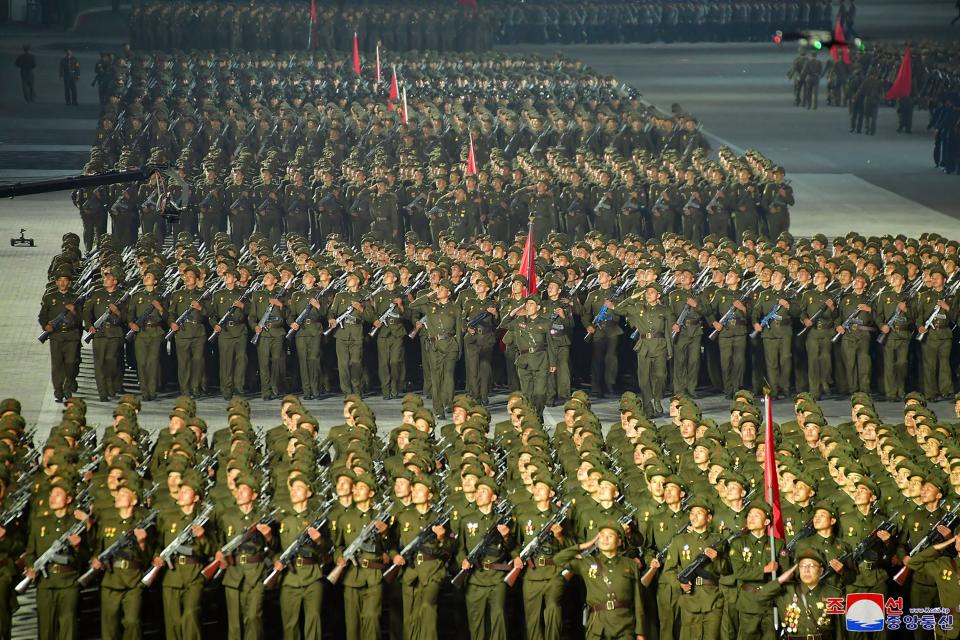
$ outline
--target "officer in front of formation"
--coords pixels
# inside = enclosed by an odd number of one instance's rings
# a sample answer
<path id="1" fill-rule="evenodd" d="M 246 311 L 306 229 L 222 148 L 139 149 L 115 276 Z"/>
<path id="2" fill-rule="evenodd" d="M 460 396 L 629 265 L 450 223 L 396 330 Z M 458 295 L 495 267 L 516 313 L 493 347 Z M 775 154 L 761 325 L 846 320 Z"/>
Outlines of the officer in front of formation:
<path id="1" fill-rule="evenodd" d="M 529 398 L 538 415 L 542 415 L 546 398 L 548 374 L 555 374 L 557 369 L 557 354 L 550 340 L 551 324 L 550 320 L 541 314 L 541 301 L 538 295 L 532 294 L 527 296 L 524 306 L 515 308 L 513 312 L 504 317 L 500 325 L 510 333 L 517 353 L 515 364 L 522 392 Z"/>
<path id="2" fill-rule="evenodd" d="M 430 361 L 430 368 L 432 379 L 432 396 L 434 412 L 440 420 L 445 417 L 447 410 L 452 410 L 454 391 L 454 370 L 462 350 L 463 332 L 462 315 L 451 295 L 455 285 L 448 279 L 443 279 L 437 285 L 436 289 L 413 300 L 409 306 L 411 310 L 421 311 L 423 315 L 417 324 L 425 331 L 428 348 L 426 356 Z"/>
<path id="3" fill-rule="evenodd" d="M 80 333 L 82 326 L 82 306 L 71 286 L 73 278 L 72 271 L 64 265 L 53 273 L 56 288 L 46 293 L 43 297 L 38 318 L 38 322 L 48 336 L 47 340 L 50 345 L 51 371 L 54 396 L 58 403 L 73 396 L 77 389 L 77 378 L 80 361 Z"/>

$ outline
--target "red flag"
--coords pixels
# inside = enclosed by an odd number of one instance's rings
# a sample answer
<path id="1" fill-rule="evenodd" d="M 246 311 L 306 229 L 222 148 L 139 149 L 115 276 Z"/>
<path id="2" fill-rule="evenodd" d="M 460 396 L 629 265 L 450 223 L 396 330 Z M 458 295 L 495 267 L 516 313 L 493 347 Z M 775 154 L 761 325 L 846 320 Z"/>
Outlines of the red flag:
<path id="1" fill-rule="evenodd" d="M 407 99 L 405 85 L 403 86 L 402 93 L 402 119 L 404 124 L 408 123 Z"/>
<path id="2" fill-rule="evenodd" d="M 844 64 L 851 64 L 851 60 L 849 54 L 849 47 L 844 43 L 843 45 L 831 45 L 830 50 L 831 57 L 834 61 L 838 61 L 842 51 L 843 60 Z M 839 17 L 838 18 L 835 25 L 834 40 L 836 42 L 846 42 Z"/>
<path id="3" fill-rule="evenodd" d="M 388 103 L 388 109 L 393 112 L 394 109 L 394 102 L 399 96 L 398 83 L 395 66 L 394 64 L 392 67 L 392 78 L 389 92 Z"/>
<path id="4" fill-rule="evenodd" d="M 379 42 L 376 46 L 376 61 L 375 78 L 376 84 L 380 84 L 382 76 L 381 75 L 381 68 L 379 46 Z"/>
<path id="5" fill-rule="evenodd" d="M 784 539 L 785 535 L 779 488 L 778 471 L 775 458 L 776 449 L 773 426 L 773 420 L 771 396 L 767 393 L 765 397 L 766 413 L 766 419 L 764 448 L 764 487 L 765 497 L 772 510 L 772 518 L 771 527 L 773 536 L 779 539 Z"/>
<path id="6" fill-rule="evenodd" d="M 912 70 L 910 50 L 910 46 L 907 44 L 895 81 L 884 97 L 887 100 L 892 100 L 898 98 L 911 96 L 912 90 Z"/>
<path id="7" fill-rule="evenodd" d="M 359 76 L 361 73 L 361 65 L 357 33 L 354 31 L 353 44 L 353 67 L 355 74 Z"/>
<path id="8" fill-rule="evenodd" d="M 536 251 L 534 242 L 533 223 L 532 218 L 529 223 L 527 236 L 523 252 L 518 270 L 518 274 L 523 276 L 527 279 L 528 283 L 524 290 L 524 295 L 534 294 L 537 293 L 537 284 L 535 268 Z"/>
<path id="9" fill-rule="evenodd" d="M 316 0 L 311 0 L 310 22 L 308 38 L 308 50 L 314 50 L 317 44 L 317 40 L 315 32 L 317 23 L 317 17 Z"/>
<path id="10" fill-rule="evenodd" d="M 472 134 L 470 134 L 469 141 L 469 146 L 467 164 L 467 175 L 476 175 L 477 173 L 476 157 L 475 156 Z"/>

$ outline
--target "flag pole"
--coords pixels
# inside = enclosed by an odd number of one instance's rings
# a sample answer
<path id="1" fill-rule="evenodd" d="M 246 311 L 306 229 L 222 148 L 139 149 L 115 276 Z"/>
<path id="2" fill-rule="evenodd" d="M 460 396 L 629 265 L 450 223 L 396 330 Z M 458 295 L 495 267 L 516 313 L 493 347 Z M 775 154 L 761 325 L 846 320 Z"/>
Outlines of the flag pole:
<path id="1" fill-rule="evenodd" d="M 773 444 L 767 436 L 772 436 L 773 431 L 772 426 L 772 407 L 770 390 L 765 388 L 766 419 L 767 423 L 765 438 L 765 465 L 772 473 L 776 473 L 776 468 L 770 454 L 774 449 Z M 772 519 L 768 527 L 770 551 L 770 558 L 771 562 L 776 562 L 775 537 L 775 526 Z M 772 481 L 767 481 L 766 495 L 767 503 L 772 507 L 774 503 L 773 496 L 773 485 Z M 773 622 L 775 632 L 779 632 L 779 617 L 778 607 L 774 603 L 773 610 Z M 774 568 L 771 573 L 774 580 L 778 578 L 776 568 Z"/>

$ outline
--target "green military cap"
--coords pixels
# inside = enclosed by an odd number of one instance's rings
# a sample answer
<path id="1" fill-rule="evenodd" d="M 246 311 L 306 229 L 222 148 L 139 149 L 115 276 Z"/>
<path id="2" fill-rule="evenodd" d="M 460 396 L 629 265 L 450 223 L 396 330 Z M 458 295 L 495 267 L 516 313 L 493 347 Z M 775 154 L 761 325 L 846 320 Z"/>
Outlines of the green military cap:
<path id="1" fill-rule="evenodd" d="M 737 483 L 743 488 L 747 488 L 751 486 L 750 483 L 745 476 L 736 471 L 730 470 L 726 470 L 721 474 L 721 478 L 726 483 Z"/>
<path id="2" fill-rule="evenodd" d="M 124 394 L 119 397 L 118 401 L 118 405 L 128 405 L 132 407 L 138 411 L 141 409 L 141 403 L 139 399 L 135 395 L 131 394 Z"/>
<path id="3" fill-rule="evenodd" d="M 378 493 L 379 488 L 376 477 L 371 473 L 361 473 L 355 475 L 354 483 L 359 484 L 361 483 L 366 484 L 373 493 Z"/>
<path id="4" fill-rule="evenodd" d="M 929 268 L 929 274 L 931 275 L 938 274 L 945 277 L 946 273 L 943 267 L 938 263 L 933 263 Z"/>
<path id="5" fill-rule="evenodd" d="M 192 468 L 188 468 L 182 472 L 181 479 L 181 487 L 186 486 L 190 487 L 198 494 L 202 493 L 204 485 L 203 480 L 199 472 Z"/>
<path id="6" fill-rule="evenodd" d="M 538 472 L 533 476 L 532 480 L 534 484 L 544 484 L 552 491 L 557 492 L 557 483 L 553 476 L 545 472 Z M 541 469 L 545 469 L 549 467 L 549 463 L 546 463 L 545 466 L 537 466 Z"/>
<path id="7" fill-rule="evenodd" d="M 349 478 L 352 482 L 356 482 L 357 477 L 351 469 L 345 466 L 342 466 L 335 469 L 332 475 L 334 482 L 337 482 L 341 477 L 345 477 Z"/>
<path id="8" fill-rule="evenodd" d="M 613 473 L 609 471 L 603 471 L 599 479 L 598 478 L 598 483 L 606 482 L 612 485 L 619 491 L 620 487 L 620 481 L 618 477 Z"/>
<path id="9" fill-rule="evenodd" d="M 125 489 L 132 493 L 135 498 L 139 501 L 142 497 L 143 489 L 143 483 L 139 476 L 135 474 L 129 474 L 124 476 L 123 480 L 118 489 L 118 490 Z"/>
<path id="10" fill-rule="evenodd" d="M 930 474 L 922 481 L 926 484 L 930 484 L 938 489 L 942 495 L 946 496 L 948 493 L 950 485 L 946 478 L 939 474 Z"/>
<path id="11" fill-rule="evenodd" d="M 749 505 L 749 509 L 756 509 L 762 511 L 767 518 L 772 518 L 772 509 L 770 505 L 766 502 L 761 500 L 755 500 Z"/>
<path id="12" fill-rule="evenodd" d="M 20 415 L 22 409 L 21 404 L 17 399 L 13 398 L 6 398 L 0 402 L 0 413 L 13 412 Z"/>
<path id="13" fill-rule="evenodd" d="M 234 481 L 236 487 L 243 485 L 250 487 L 255 492 L 259 491 L 261 484 L 251 472 L 244 471 L 239 474 Z"/>
<path id="14" fill-rule="evenodd" d="M 76 482 L 71 482 L 69 478 L 62 475 L 59 475 L 50 482 L 50 491 L 56 488 L 60 488 L 66 492 L 68 496 L 74 496 L 76 493 Z"/>
<path id="15" fill-rule="evenodd" d="M 605 529 L 610 530 L 616 533 L 618 537 L 622 538 L 624 531 L 623 527 L 617 519 L 611 518 L 603 520 L 596 524 L 597 530 L 601 531 Z"/>
<path id="16" fill-rule="evenodd" d="M 437 490 L 437 486 L 436 483 L 432 477 L 426 474 L 421 474 L 410 479 L 413 485 L 419 484 L 424 486 L 431 494 L 436 494 Z"/>
<path id="17" fill-rule="evenodd" d="M 856 482 L 856 486 L 863 486 L 871 490 L 874 496 L 879 497 L 880 493 L 879 488 L 877 484 L 873 479 L 866 475 L 864 475 L 861 479 Z"/>
<path id="18" fill-rule="evenodd" d="M 796 558 L 798 562 L 805 559 L 813 560 L 823 567 L 827 564 L 820 552 L 814 547 L 807 547 L 798 552 Z"/>
<path id="19" fill-rule="evenodd" d="M 491 489 L 494 494 L 499 494 L 500 490 L 496 483 L 494 479 L 484 474 L 478 480 L 476 484 L 477 488 L 478 488 L 482 485 L 486 486 Z"/>
<path id="20" fill-rule="evenodd" d="M 816 492 L 817 487 L 817 483 L 815 479 L 808 473 L 804 471 L 797 470 L 794 472 L 795 478 L 794 482 L 801 482 L 809 487 Z"/>
<path id="21" fill-rule="evenodd" d="M 679 477 L 675 475 L 671 474 L 666 477 L 664 481 L 664 487 L 670 484 L 677 486 L 681 491 L 686 491 L 687 487 L 684 481 Z"/>
<path id="22" fill-rule="evenodd" d="M 455 286 L 452 281 L 447 278 L 443 278 L 438 282 L 437 286 L 446 288 L 450 292 L 454 292 Z"/>
<path id="23" fill-rule="evenodd" d="M 693 496 L 689 501 L 687 505 L 688 509 L 691 509 L 695 507 L 699 507 L 704 509 L 713 515 L 714 511 L 714 507 L 712 503 L 703 496 Z"/>

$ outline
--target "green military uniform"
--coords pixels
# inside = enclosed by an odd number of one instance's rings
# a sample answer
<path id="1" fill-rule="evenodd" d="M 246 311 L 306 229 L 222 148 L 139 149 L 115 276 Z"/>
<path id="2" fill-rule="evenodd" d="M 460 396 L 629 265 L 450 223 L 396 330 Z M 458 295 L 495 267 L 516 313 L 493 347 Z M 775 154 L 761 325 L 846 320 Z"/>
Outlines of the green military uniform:
<path id="1" fill-rule="evenodd" d="M 550 319 L 550 331 L 548 339 L 548 345 L 553 348 L 556 355 L 556 372 L 547 376 L 547 395 L 546 400 L 548 404 L 553 404 L 558 401 L 565 401 L 571 395 L 571 379 L 570 354 L 574 321 L 574 315 L 573 304 L 569 298 L 559 296 L 556 300 L 544 296 L 542 314 Z M 559 315 L 558 311 L 563 311 L 563 318 Z"/>
<path id="2" fill-rule="evenodd" d="M 175 556 L 173 569 L 166 569 L 163 578 L 162 590 L 164 625 L 168 638 L 180 640 L 199 640 L 202 636 L 200 626 L 202 593 L 205 581 L 201 573 L 204 561 L 214 553 L 213 534 L 208 523 L 202 537 L 192 539 L 186 546 L 189 550 L 189 555 L 181 554 Z M 179 507 L 160 511 L 157 525 L 159 549 L 164 549 L 186 528 L 191 526 L 201 508 L 199 504 L 188 515 Z"/>
<path id="3" fill-rule="evenodd" d="M 910 554 L 912 550 L 933 528 L 939 521 L 944 514 L 944 510 L 938 507 L 932 511 L 921 505 L 911 512 L 907 514 L 901 528 L 897 553 L 898 557 L 902 558 Z M 915 570 L 910 576 L 908 607 L 915 608 L 928 608 L 937 606 L 937 586 L 935 578 L 928 573 Z M 912 557 L 910 563 L 911 568 L 916 569 Z M 930 633 L 925 635 L 930 638 Z"/>
<path id="4" fill-rule="evenodd" d="M 160 351 L 165 333 L 164 329 L 168 320 L 166 310 L 163 306 L 162 292 L 155 288 L 150 292 L 145 287 L 132 296 L 127 308 L 126 320 L 131 330 L 135 330 L 134 346 L 139 384 L 143 400 L 154 400 L 161 384 L 160 375 Z M 159 310 L 154 306 L 155 301 L 161 306 Z"/>
<path id="5" fill-rule="evenodd" d="M 283 623 L 283 640 L 318 639 L 322 637 L 323 581 L 323 560 L 320 546 L 311 540 L 302 547 L 283 576 L 280 591 L 280 604 Z M 279 519 L 279 541 L 281 550 L 290 546 L 305 529 L 313 525 L 314 521 L 320 514 L 311 506 L 300 512 L 290 508 Z M 320 529 L 321 537 L 326 536 L 326 530 Z M 324 544 L 323 537 L 319 541 L 320 545 Z"/>
<path id="6" fill-rule="evenodd" d="M 740 300 L 745 295 L 740 287 L 733 289 L 724 286 L 716 291 L 711 302 L 712 322 L 719 322 L 720 318 L 731 308 L 736 301 L 740 301 L 746 309 L 746 313 L 735 308 L 732 318 L 719 333 L 719 346 L 722 382 L 725 395 L 730 399 L 737 390 L 743 387 L 746 361 L 747 329 L 751 306 L 751 299 Z"/>
<path id="7" fill-rule="evenodd" d="M 43 296 L 38 319 L 40 326 L 46 330 L 48 324 L 52 330 L 48 339 L 51 359 L 51 373 L 54 395 L 57 400 L 71 397 L 77 390 L 77 377 L 80 360 L 80 336 L 82 308 L 75 308 L 74 312 L 68 312 L 64 306 L 68 304 L 75 304 L 77 296 L 70 289 L 62 293 L 56 289 Z M 60 317 L 56 325 L 52 324 Z"/>
<path id="8" fill-rule="evenodd" d="M 369 229 L 378 242 L 396 245 L 400 244 L 401 227 L 397 196 L 388 190 L 383 193 L 376 193 L 371 196 L 369 209 L 371 220 Z"/>
<path id="9" fill-rule="evenodd" d="M 384 554 L 389 547 L 387 540 L 382 536 L 376 534 L 361 547 L 356 557 L 356 563 L 347 566 L 340 581 L 344 588 L 344 599 L 347 640 L 363 640 L 380 638 L 380 620 L 382 596 L 382 572 L 385 567 Z M 351 505 L 336 520 L 337 525 L 333 540 L 338 561 L 346 547 L 351 544 L 361 531 L 378 512 L 372 507 L 364 512 L 355 505 Z"/>
<path id="10" fill-rule="evenodd" d="M 47 567 L 48 576 L 37 575 L 38 639 L 43 640 L 68 640 L 75 637 L 78 611 L 79 589 L 77 570 L 86 554 L 86 545 L 81 541 L 80 548 L 70 548 L 60 562 L 55 561 Z M 24 558 L 24 566 L 32 567 L 39 556 L 49 549 L 53 543 L 70 530 L 77 522 L 73 515 L 73 510 L 69 504 L 64 515 L 58 516 L 53 512 L 45 509 L 35 514 L 31 519 Z"/>
<path id="11" fill-rule="evenodd" d="M 205 366 L 204 359 L 206 340 L 206 331 L 204 325 L 207 312 L 202 303 L 200 311 L 192 307 L 192 303 L 201 299 L 203 291 L 197 287 L 191 288 L 184 287 L 175 291 L 171 296 L 168 307 L 168 318 L 172 324 L 179 319 L 189 310 L 175 334 L 175 339 L 177 359 L 178 379 L 181 394 L 196 396 L 200 394 L 201 382 Z"/>
<path id="12" fill-rule="evenodd" d="M 307 312 L 295 334 L 295 342 L 301 382 L 305 399 L 313 399 L 320 395 L 322 383 L 323 355 L 322 351 L 323 337 L 323 324 L 321 318 L 326 312 L 331 299 L 326 295 L 320 296 L 321 289 L 315 284 L 308 289 L 306 287 L 291 294 L 287 310 L 287 320 L 291 325 L 298 320 L 306 309 Z"/>
<path id="13" fill-rule="evenodd" d="M 955 621 L 960 613 L 960 567 L 956 558 L 937 550 L 935 546 L 931 546 L 911 558 L 911 566 L 917 574 L 923 574 L 924 578 L 935 582 L 939 600 L 939 606 L 949 608 Z M 952 640 L 960 636 L 960 629 L 955 624 L 952 629 L 937 629 L 935 637 L 947 640 Z"/>
<path id="14" fill-rule="evenodd" d="M 686 315 L 682 323 L 678 326 L 679 330 L 673 349 L 674 354 L 672 372 L 673 390 L 675 394 L 683 393 L 691 397 L 695 394 L 698 383 L 701 360 L 701 343 L 703 336 L 703 312 L 706 307 L 705 296 L 698 294 L 692 289 L 684 289 L 678 287 L 670 291 L 667 301 L 671 317 L 671 340 L 673 331 L 672 326 L 686 310 Z M 690 306 L 687 301 L 691 298 L 697 302 L 696 306 Z"/>
<path id="15" fill-rule="evenodd" d="M 759 593 L 768 577 L 763 570 L 765 565 L 771 561 L 772 557 L 779 561 L 783 557 L 782 542 L 777 541 L 772 554 L 770 537 L 763 532 L 759 537 L 750 533 L 731 541 L 729 553 L 730 562 L 738 591 L 736 601 L 737 627 L 739 636 L 745 637 L 771 639 L 775 637 L 772 614 Z"/>
<path id="16" fill-rule="evenodd" d="M 466 381 L 466 393 L 479 402 L 484 403 L 488 402 L 492 381 L 492 365 L 493 351 L 497 343 L 496 324 L 496 315 L 488 313 L 487 308 L 496 309 L 497 305 L 488 294 L 483 299 L 473 296 L 464 298 L 461 303 L 462 311 L 461 321 L 466 331 L 463 340 L 463 346 Z M 466 326 L 474 320 L 474 327 Z"/>
<path id="17" fill-rule="evenodd" d="M 225 558 L 229 566 L 225 569 L 222 583 L 224 587 L 227 612 L 227 625 L 228 637 L 255 640 L 263 637 L 262 615 L 263 611 L 263 578 L 265 563 L 270 561 L 269 545 L 260 532 L 256 532 L 229 557 Z M 236 504 L 219 511 L 215 528 L 218 538 L 218 545 L 222 546 L 236 536 L 253 527 L 258 523 L 261 516 L 254 503 L 246 514 Z"/>
<path id="18" fill-rule="evenodd" d="M 770 391 L 774 396 L 788 393 L 790 388 L 790 377 L 793 369 L 792 346 L 793 336 L 791 314 L 791 309 L 780 305 L 779 300 L 790 302 L 790 294 L 784 289 L 776 289 L 772 287 L 761 292 L 758 296 L 752 310 L 753 321 L 755 325 L 760 323 L 771 314 L 760 334 L 766 367 L 766 377 Z"/>
<path id="19" fill-rule="evenodd" d="M 209 304 L 210 320 L 214 325 L 214 330 L 218 325 L 220 329 L 217 341 L 219 356 L 219 377 L 222 396 L 229 401 L 235 394 L 243 393 L 247 366 L 247 353 L 248 333 L 246 321 L 249 303 L 244 297 L 248 290 L 236 285 L 231 289 L 225 286 L 219 289 L 212 297 Z M 233 306 L 238 300 L 245 308 Z"/>
<path id="20" fill-rule="evenodd" d="M 606 318 L 598 324 L 591 340 L 592 351 L 591 390 L 601 395 L 608 391 L 612 392 L 616 383 L 618 370 L 618 341 L 623 332 L 618 323 L 618 313 L 613 309 L 607 309 Z M 606 300 L 612 298 L 615 292 L 612 287 L 607 289 L 599 288 L 590 292 L 584 301 L 580 313 L 583 324 L 592 326 Z M 616 270 L 611 267 L 608 272 L 615 274 Z"/>
<path id="21" fill-rule="evenodd" d="M 661 403 L 667 378 L 667 361 L 673 357 L 673 345 L 671 334 L 674 318 L 671 310 L 659 302 L 651 305 L 639 297 L 632 297 L 618 305 L 620 312 L 628 315 L 628 321 L 635 329 L 638 335 L 632 349 L 637 353 L 637 368 L 639 385 L 643 404 L 651 416 L 662 416 L 663 410 Z"/>
<path id="22" fill-rule="evenodd" d="M 442 305 L 432 297 L 425 295 L 418 298 L 410 305 L 412 309 L 418 309 L 424 312 L 425 327 L 429 350 L 428 356 L 431 361 L 433 411 L 439 415 L 444 415 L 446 410 L 452 406 L 454 391 L 454 370 L 462 348 L 463 331 L 462 318 L 457 306 L 452 300 Z M 453 287 L 449 281 L 442 282 L 440 286 L 446 286 L 452 293 Z"/>
<path id="23" fill-rule="evenodd" d="M 856 573 L 848 587 L 848 593 L 887 593 L 887 573 L 888 547 L 875 538 L 874 543 L 861 557 L 855 568 Z M 841 539 L 853 548 L 870 535 L 885 518 L 882 514 L 870 511 L 864 516 L 858 508 L 846 513 L 841 513 L 839 525 Z"/>
<path id="24" fill-rule="evenodd" d="M 521 389 L 540 416 L 545 405 L 547 376 L 550 370 L 556 368 L 556 354 L 549 340 L 551 321 L 538 311 L 536 316 L 518 315 L 505 317 L 501 325 L 509 331 L 517 351 L 516 365 Z M 536 299 L 538 307 L 540 299 Z"/>
<path id="25" fill-rule="evenodd" d="M 908 297 L 902 286 L 899 292 L 895 288 L 891 287 L 881 293 L 874 303 L 874 322 L 882 332 L 886 326 L 889 330 L 885 336 L 882 350 L 883 372 L 883 391 L 887 400 L 901 400 L 906 393 L 905 388 L 907 379 L 908 354 L 912 332 L 912 312 Z M 902 303 L 905 309 L 899 308 Z"/>
<path id="26" fill-rule="evenodd" d="M 342 325 L 334 330 L 340 387 L 343 394 L 362 393 L 362 359 L 363 337 L 362 312 L 354 309 L 352 314 L 345 318 Z M 348 290 L 344 290 L 337 293 L 332 301 L 328 311 L 330 320 L 339 317 L 356 303 L 364 304 L 365 294 L 360 291 L 353 292 Z"/>
<path id="27" fill-rule="evenodd" d="M 270 289 L 265 286 L 252 293 L 248 307 L 247 320 L 250 329 L 255 332 L 265 314 L 267 319 L 261 330 L 257 342 L 257 351 L 262 399 L 270 399 L 279 395 L 280 384 L 283 372 L 283 343 L 285 335 L 285 308 L 271 304 L 270 299 L 275 298 L 283 302 L 284 288 L 276 284 Z"/>
<path id="28" fill-rule="evenodd" d="M 404 376 L 403 359 L 405 330 L 401 318 L 404 311 L 403 305 L 397 305 L 395 301 L 402 293 L 395 284 L 391 290 L 385 286 L 374 296 L 368 309 L 368 319 L 372 322 L 379 320 L 386 313 L 381 326 L 377 329 L 376 338 L 379 378 L 383 395 L 388 399 L 398 397 L 404 386 Z"/>
<path id="29" fill-rule="evenodd" d="M 844 593 L 835 587 L 823 582 L 811 588 L 801 583 L 781 585 L 776 581 L 770 581 L 761 587 L 757 593 L 757 600 L 768 607 L 771 602 L 776 604 L 782 633 L 788 638 L 837 638 L 842 631 L 837 627 L 842 617 L 826 613 L 829 599 L 842 599 Z"/>
<path id="30" fill-rule="evenodd" d="M 846 374 L 848 392 L 871 392 L 871 369 L 870 346 L 875 330 L 871 296 L 865 291 L 859 294 L 852 291 L 841 297 L 838 316 L 836 321 L 838 327 L 853 316 L 840 340 Z M 871 311 L 857 311 L 858 305 L 867 305 Z"/>
<path id="31" fill-rule="evenodd" d="M 420 547 L 419 551 L 412 561 L 403 566 L 401 577 L 403 606 L 402 604 L 403 636 L 404 640 L 437 640 L 438 600 L 440 590 L 446 576 L 446 563 L 454 549 L 456 542 L 449 534 L 442 539 L 433 541 Z M 411 504 L 400 510 L 394 519 L 391 539 L 396 547 L 390 551 L 394 556 L 437 519 L 437 513 L 431 510 L 422 513 L 415 505 Z"/>
<path id="32" fill-rule="evenodd" d="M 951 323 L 957 319 L 957 306 L 955 297 L 946 295 L 943 289 L 939 291 L 930 288 L 920 292 L 915 299 L 913 319 L 919 330 L 932 316 L 932 322 L 921 343 L 921 387 L 927 398 L 951 397 L 953 393 L 950 362 L 950 355 L 953 341 Z M 934 315 L 934 310 L 940 301 L 944 302 L 950 309 L 939 308 Z"/>
<path id="33" fill-rule="evenodd" d="M 722 614 L 722 599 L 718 584 L 718 577 L 726 572 L 728 563 L 721 554 L 717 559 L 707 563 L 691 583 L 692 587 L 690 593 L 682 593 L 679 597 L 681 624 L 679 639 L 702 638 L 707 639 L 719 637 Z M 680 571 L 714 542 L 709 528 L 702 533 L 691 530 L 678 534 L 670 544 L 664 563 L 664 573 Z M 724 549 L 715 549 L 720 555 Z"/>
<path id="34" fill-rule="evenodd" d="M 560 524 L 563 531 L 559 537 L 551 533 L 547 540 L 538 546 L 534 555 L 527 560 L 522 580 L 524 611 L 528 640 L 559 640 L 561 634 L 562 612 L 561 605 L 565 581 L 561 573 L 562 565 L 556 563 L 554 558 L 572 539 L 572 533 L 568 520 Z M 542 510 L 533 501 L 517 509 L 516 516 L 517 545 L 514 549 L 513 558 L 519 557 L 519 553 L 560 510 L 556 505 L 550 504 L 546 510 Z"/>
<path id="35" fill-rule="evenodd" d="M 118 307 L 119 314 L 111 312 L 103 326 L 93 336 L 95 375 L 100 401 L 106 401 L 109 397 L 122 393 L 123 367 L 122 354 L 123 340 L 125 333 L 123 320 L 125 316 L 123 306 L 118 304 L 122 301 L 124 295 L 118 286 L 112 293 L 102 288 L 95 291 L 85 303 L 83 309 L 83 318 L 86 329 L 90 331 L 97 320 L 112 304 Z"/>
<path id="36" fill-rule="evenodd" d="M 141 578 L 148 569 L 152 558 L 152 546 L 149 536 L 142 548 L 135 542 L 121 550 L 110 565 L 105 567 L 100 589 L 101 611 L 101 635 L 104 640 L 134 640 L 141 637 L 141 610 L 143 591 Z M 95 558 L 120 538 L 135 528 L 148 513 L 147 509 L 134 509 L 129 517 L 123 518 L 118 510 L 111 506 L 98 513 L 91 551 Z"/>
<path id="37" fill-rule="evenodd" d="M 504 538 L 494 536 L 498 539 L 483 550 L 481 564 L 473 567 L 466 580 L 465 595 L 467 621 L 471 640 L 505 640 L 507 634 L 504 609 L 506 594 L 506 586 L 503 581 L 504 575 L 512 566 L 507 560 L 514 542 L 513 527 L 511 522 L 511 532 Z M 499 521 L 500 516 L 495 510 L 485 513 L 475 507 L 459 514 L 458 525 L 458 542 L 457 565 L 467 558 L 468 554 Z"/>
<path id="38" fill-rule="evenodd" d="M 798 301 L 796 312 L 801 321 L 813 321 L 812 326 L 806 328 L 806 347 L 808 362 L 808 375 L 809 391 L 815 399 L 827 393 L 831 393 L 832 363 L 832 346 L 831 339 L 835 332 L 836 308 L 832 309 L 825 306 L 827 300 L 832 300 L 834 292 L 826 290 L 814 289 L 804 293 Z M 822 308 L 822 313 L 815 321 L 814 318 Z"/>

